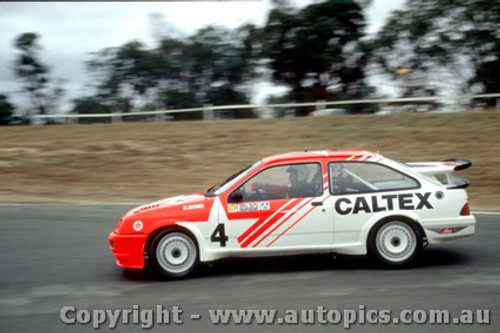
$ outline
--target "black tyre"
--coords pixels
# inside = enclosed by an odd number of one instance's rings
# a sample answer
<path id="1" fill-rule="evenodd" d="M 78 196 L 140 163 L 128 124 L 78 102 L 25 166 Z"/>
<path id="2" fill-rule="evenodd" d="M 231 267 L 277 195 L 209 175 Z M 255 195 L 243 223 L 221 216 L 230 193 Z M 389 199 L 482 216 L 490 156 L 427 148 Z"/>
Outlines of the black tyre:
<path id="1" fill-rule="evenodd" d="M 152 263 L 159 272 L 170 279 L 177 279 L 189 276 L 196 270 L 199 264 L 199 257 L 197 244 L 189 234 L 176 230 L 165 230 L 157 235 L 151 244 L 150 253 Z"/>

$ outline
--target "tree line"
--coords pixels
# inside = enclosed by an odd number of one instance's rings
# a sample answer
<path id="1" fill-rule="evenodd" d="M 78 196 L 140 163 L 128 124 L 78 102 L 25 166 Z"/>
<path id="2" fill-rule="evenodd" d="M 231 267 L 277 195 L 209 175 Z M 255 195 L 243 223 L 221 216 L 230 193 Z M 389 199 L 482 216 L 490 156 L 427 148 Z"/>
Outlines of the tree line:
<path id="1" fill-rule="evenodd" d="M 288 102 L 307 102 L 319 100 L 337 100 L 375 97 L 376 89 L 367 83 L 369 73 L 382 73 L 393 79 L 398 79 L 398 70 L 404 68 L 411 69 L 411 75 L 427 77 L 436 82 L 449 82 L 462 92 L 499 93 L 500 86 L 500 2 L 484 0 L 407 0 L 403 8 L 392 13 L 382 29 L 373 36 L 366 35 L 366 21 L 365 10 L 371 1 L 363 0 L 330 0 L 313 3 L 301 9 L 293 7 L 285 0 L 274 0 L 265 24 L 261 27 L 249 23 L 232 30 L 221 26 L 207 26 L 187 37 L 166 33 L 158 33 L 155 47 L 149 47 L 135 39 L 117 47 L 107 48 L 95 53 L 87 63 L 87 69 L 93 76 L 93 94 L 74 99 L 72 112 L 83 114 L 138 110 L 173 109 L 211 105 L 249 104 L 253 83 L 265 79 L 288 88 L 286 95 L 271 97 L 271 101 Z M 19 52 L 13 69 L 23 84 L 23 92 L 28 96 L 33 114 L 48 114 L 63 94 L 62 83 L 51 78 L 48 68 L 40 61 L 41 37 L 32 32 L 22 34 L 15 39 L 14 46 Z M 5 94 L 0 94 L 0 123 L 7 123 L 16 110 Z M 404 91 L 407 95 L 436 94 L 441 87 L 420 85 Z M 232 117 L 253 117 L 253 110 L 234 112 L 230 110 L 225 113 Z M 370 112 L 374 109 L 359 106 L 350 108 L 349 112 Z M 198 118 L 200 114 L 177 114 L 178 118 Z M 155 23 L 160 32 L 162 22 L 157 17 Z M 488 105 L 494 106 L 495 100 L 485 100 Z M 312 110 L 300 109 L 303 116 Z"/>

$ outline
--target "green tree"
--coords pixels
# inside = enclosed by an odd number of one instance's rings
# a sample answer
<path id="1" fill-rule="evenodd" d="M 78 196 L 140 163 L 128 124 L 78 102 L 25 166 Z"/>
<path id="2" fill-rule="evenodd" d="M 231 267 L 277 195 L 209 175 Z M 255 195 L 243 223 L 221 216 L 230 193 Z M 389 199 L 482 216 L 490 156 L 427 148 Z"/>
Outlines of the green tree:
<path id="1" fill-rule="evenodd" d="M 109 107 L 103 104 L 95 97 L 84 97 L 73 100 L 74 105 L 71 113 L 84 115 L 91 114 L 101 114 L 108 113 L 111 111 Z M 102 118 L 79 118 L 79 122 L 84 124 L 100 122 L 110 122 L 110 118 Z"/>
<path id="2" fill-rule="evenodd" d="M 163 78 L 167 69 L 166 64 L 160 55 L 147 49 L 140 41 L 131 41 L 118 48 L 108 48 L 96 53 L 94 59 L 88 62 L 88 68 L 96 75 L 98 95 L 103 98 L 110 99 L 119 98 L 123 91 L 130 88 L 142 96 L 149 88 L 156 87 L 158 80 Z"/>
<path id="3" fill-rule="evenodd" d="M 235 31 L 216 26 L 208 26 L 198 31 L 188 38 L 175 38 L 162 36 L 157 48 L 148 49 L 139 41 L 133 41 L 117 48 L 108 48 L 96 54 L 88 64 L 91 71 L 96 75 L 97 95 L 106 105 L 111 105 L 111 101 L 134 92 L 138 95 L 147 97 L 156 96 L 155 104 L 164 108 L 195 107 L 215 102 L 228 105 L 245 93 L 244 83 L 251 75 L 250 57 L 248 41 L 251 30 L 251 26 Z M 216 87 L 226 87 L 221 90 Z M 183 115 L 184 119 L 190 115 Z"/>
<path id="4" fill-rule="evenodd" d="M 209 104 L 216 105 L 238 105 L 249 104 L 250 102 L 247 96 L 243 93 L 235 89 L 230 85 L 221 85 L 223 86 L 213 87 L 207 91 L 206 98 Z M 217 110 L 216 115 L 221 118 L 255 118 L 255 114 L 253 109 L 236 109 L 232 110 L 230 109 L 228 110 Z"/>
<path id="5" fill-rule="evenodd" d="M 406 2 L 404 9 L 394 12 L 375 40 L 374 47 L 377 62 L 388 72 L 395 75 L 397 68 L 410 68 L 416 73 L 426 74 L 437 81 L 459 82 L 458 89 L 463 92 L 476 91 L 481 91 L 485 93 L 500 93 L 500 23 L 500 2 L 485 0 L 455 0 L 451 1 L 437 0 L 412 0 Z M 495 100 L 489 100 L 489 105 L 493 104 Z"/>
<path id="6" fill-rule="evenodd" d="M 208 26 L 200 30 L 190 38 L 189 48 L 193 57 L 193 72 L 200 74 L 197 78 L 197 88 L 204 90 L 204 94 L 213 86 L 226 84 L 235 85 L 240 84 L 244 80 L 246 67 L 241 46 L 234 31 L 218 26 Z"/>
<path id="7" fill-rule="evenodd" d="M 253 68 L 251 64 L 253 55 L 248 41 L 252 32 L 252 26 L 248 25 L 235 31 L 219 26 L 209 26 L 199 30 L 190 38 L 187 46 L 191 57 L 191 74 L 195 79 L 190 89 L 197 92 L 197 98 L 202 104 L 225 105 L 243 103 L 248 103 L 248 97 L 244 90 L 244 84 L 253 77 Z M 252 113 L 226 111 L 225 114 L 230 117 L 251 116 Z"/>
<path id="8" fill-rule="evenodd" d="M 30 32 L 19 35 L 14 42 L 14 47 L 20 51 L 15 61 L 14 68 L 16 76 L 24 83 L 23 90 L 26 92 L 31 105 L 28 115 L 54 113 L 63 96 L 65 91 L 63 87 L 65 80 L 62 79 L 50 80 L 48 67 L 41 62 L 39 53 L 41 49 L 39 42 L 40 37 L 36 33 Z M 53 123 L 50 119 L 46 123 Z"/>
<path id="9" fill-rule="evenodd" d="M 29 32 L 31 33 L 25 33 L 16 38 L 14 45 L 20 52 L 15 63 L 15 72 L 17 77 L 24 81 L 24 89 L 27 93 L 35 113 L 42 114 L 47 114 L 46 101 L 46 94 L 45 90 L 49 81 L 48 76 L 48 68 L 39 60 L 39 52 L 41 48 L 38 42 L 38 34 Z"/>
<path id="10" fill-rule="evenodd" d="M 360 41 L 363 36 L 364 18 L 361 5 L 352 0 L 329 0 L 324 2 L 312 4 L 300 10 L 293 9 L 285 3 L 277 3 L 270 13 L 264 30 L 263 56 L 268 59 L 273 81 L 290 87 L 294 101 L 326 100 L 333 97 L 346 98 L 352 90 L 359 90 L 363 87 L 364 71 L 366 60 Z"/>
<path id="11" fill-rule="evenodd" d="M 11 117 L 13 114 L 15 109 L 13 105 L 9 102 L 6 95 L 0 94 L 0 125 L 8 125 Z"/>

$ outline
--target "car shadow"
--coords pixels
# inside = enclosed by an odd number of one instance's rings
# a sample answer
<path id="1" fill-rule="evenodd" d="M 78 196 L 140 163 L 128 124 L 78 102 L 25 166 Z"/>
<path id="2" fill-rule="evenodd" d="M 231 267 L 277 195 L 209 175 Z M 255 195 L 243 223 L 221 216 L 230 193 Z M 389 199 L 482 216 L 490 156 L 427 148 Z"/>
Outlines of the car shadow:
<path id="1" fill-rule="evenodd" d="M 415 268 L 437 267 L 459 266 L 463 265 L 470 264 L 472 261 L 468 255 L 459 249 L 455 248 L 454 249 L 437 247 L 431 247 L 424 250 L 416 261 L 414 265 Z"/>
<path id="2" fill-rule="evenodd" d="M 305 255 L 270 257 L 260 258 L 229 258 L 220 260 L 206 265 L 202 265 L 197 274 L 191 278 L 215 277 L 237 275 L 246 275 L 276 273 L 291 273 L 327 271 L 337 270 L 348 271 L 363 271 L 384 270 L 391 269 L 382 266 L 369 256 L 349 256 L 325 254 L 319 255 Z M 418 269 L 460 266 L 470 262 L 469 256 L 455 249 L 433 248 L 429 248 L 424 250 L 418 259 L 411 265 L 403 269 Z M 132 281 L 143 281 L 154 282 L 166 281 L 163 276 L 152 270 L 125 270 L 121 269 L 123 278 Z"/>
<path id="3" fill-rule="evenodd" d="M 392 269 L 380 264 L 370 256 L 357 256 L 335 255 L 309 255 L 263 258 L 226 259 L 215 263 L 209 271 L 210 275 L 255 274 L 266 273 L 325 271 L 329 270 L 356 271 L 360 270 L 367 271 Z M 468 257 L 462 253 L 452 250 L 435 248 L 424 250 L 414 263 L 403 269 L 424 269 L 430 267 L 436 268 L 441 267 L 458 266 L 463 265 L 469 262 Z"/>

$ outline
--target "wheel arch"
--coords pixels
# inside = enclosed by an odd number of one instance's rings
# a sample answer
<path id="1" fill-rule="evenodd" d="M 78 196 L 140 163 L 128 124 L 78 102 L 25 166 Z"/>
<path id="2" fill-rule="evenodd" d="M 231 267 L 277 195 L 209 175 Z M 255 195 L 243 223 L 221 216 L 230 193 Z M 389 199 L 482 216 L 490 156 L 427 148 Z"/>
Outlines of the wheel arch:
<path id="1" fill-rule="evenodd" d="M 393 221 L 399 221 L 404 222 L 408 224 L 417 232 L 417 236 L 421 237 L 424 242 L 426 238 L 425 233 L 423 228 L 419 222 L 415 219 L 408 216 L 402 215 L 391 215 L 383 218 L 379 220 L 374 224 L 371 227 L 364 242 L 367 244 L 367 250 L 369 245 L 370 241 L 374 235 L 374 234 L 379 227 L 388 222 Z"/>
<path id="2" fill-rule="evenodd" d="M 369 246 L 371 238 L 376 230 L 382 225 L 390 221 L 398 220 L 407 223 L 414 228 L 418 234 L 422 239 L 423 244 L 427 243 L 426 235 L 424 229 L 420 223 L 418 222 L 419 220 L 418 216 L 410 213 L 411 214 L 395 214 L 387 215 L 380 217 L 374 219 L 365 225 L 362 231 L 361 239 L 363 240 L 364 250 L 365 254 L 369 252 Z"/>
<path id="3" fill-rule="evenodd" d="M 150 265 L 150 257 L 149 250 L 153 242 L 159 234 L 165 231 L 176 232 L 180 232 L 185 234 L 189 236 L 193 240 L 198 251 L 198 255 L 200 255 L 200 248 L 198 240 L 192 232 L 188 229 L 182 226 L 175 224 L 171 225 L 162 225 L 150 232 L 148 236 L 144 245 L 144 257 L 146 265 Z"/>

